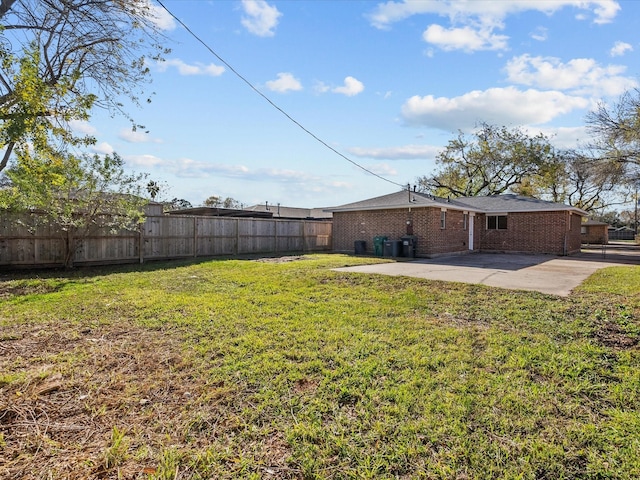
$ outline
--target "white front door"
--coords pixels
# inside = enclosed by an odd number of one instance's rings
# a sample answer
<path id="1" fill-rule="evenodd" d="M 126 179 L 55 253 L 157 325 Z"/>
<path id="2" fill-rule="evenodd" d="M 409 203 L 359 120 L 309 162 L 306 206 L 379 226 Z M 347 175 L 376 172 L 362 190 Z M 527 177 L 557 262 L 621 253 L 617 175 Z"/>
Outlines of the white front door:
<path id="1" fill-rule="evenodd" d="M 473 250 L 474 248 L 474 220 L 475 216 L 472 212 L 469 216 L 468 228 L 469 232 L 468 245 L 469 250 Z"/>

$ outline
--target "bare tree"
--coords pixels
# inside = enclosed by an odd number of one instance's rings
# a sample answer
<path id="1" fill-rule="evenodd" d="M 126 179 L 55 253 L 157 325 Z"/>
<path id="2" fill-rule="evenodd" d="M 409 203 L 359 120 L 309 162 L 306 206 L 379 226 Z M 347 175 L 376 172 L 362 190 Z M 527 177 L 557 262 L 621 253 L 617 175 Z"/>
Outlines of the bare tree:
<path id="1" fill-rule="evenodd" d="M 602 102 L 593 111 L 588 114 L 586 121 L 588 130 L 593 136 L 592 147 L 599 151 L 601 158 L 617 162 L 625 165 L 640 166 L 640 90 L 635 90 L 624 93 L 617 102 L 610 106 Z"/>
<path id="2" fill-rule="evenodd" d="M 89 144 L 96 141 L 90 137 L 75 138 L 69 126 L 70 120 L 86 120 L 92 108 L 98 106 L 127 116 L 135 129 L 135 122 L 127 115 L 121 102 L 126 99 L 138 105 L 149 78 L 149 59 L 159 59 L 163 53 L 161 31 L 156 25 L 155 13 L 148 0 L 0 0 L 0 61 L 0 148 L 4 148 L 4 155 L 0 159 L 0 170 L 4 169 L 14 148 L 23 148 L 28 142 L 36 148 L 56 150 L 56 142 Z"/>
<path id="3" fill-rule="evenodd" d="M 594 157 L 584 152 L 571 151 L 565 155 L 566 162 L 564 182 L 560 187 L 564 193 L 564 200 L 571 205 L 587 211 L 601 210 L 625 203 L 627 191 L 623 166 L 619 163 Z"/>

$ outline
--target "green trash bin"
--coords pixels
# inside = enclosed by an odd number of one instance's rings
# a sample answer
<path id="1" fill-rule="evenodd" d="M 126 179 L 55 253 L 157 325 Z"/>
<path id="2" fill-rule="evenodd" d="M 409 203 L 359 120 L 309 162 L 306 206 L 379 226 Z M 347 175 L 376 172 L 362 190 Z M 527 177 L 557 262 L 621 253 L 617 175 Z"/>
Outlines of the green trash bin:
<path id="1" fill-rule="evenodd" d="M 373 240 L 374 248 L 374 252 L 375 256 L 383 256 L 383 251 L 384 243 L 387 239 L 387 237 L 385 236 L 375 236 Z"/>

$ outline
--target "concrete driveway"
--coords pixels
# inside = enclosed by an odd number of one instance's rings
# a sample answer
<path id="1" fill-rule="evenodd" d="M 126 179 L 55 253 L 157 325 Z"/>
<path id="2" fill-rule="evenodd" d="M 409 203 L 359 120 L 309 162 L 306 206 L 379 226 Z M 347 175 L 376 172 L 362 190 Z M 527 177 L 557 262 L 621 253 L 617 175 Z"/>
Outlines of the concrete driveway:
<path id="1" fill-rule="evenodd" d="M 339 268 L 334 270 L 348 272 L 371 273 L 478 284 L 509 289 L 529 290 L 566 297 L 577 286 L 598 269 L 619 265 L 640 265 L 640 247 L 624 245 L 609 245 L 605 248 L 584 249 L 579 255 L 564 257 L 545 255 L 534 255 L 483 253 L 441 257 L 430 259 L 402 260 L 395 262 Z"/>

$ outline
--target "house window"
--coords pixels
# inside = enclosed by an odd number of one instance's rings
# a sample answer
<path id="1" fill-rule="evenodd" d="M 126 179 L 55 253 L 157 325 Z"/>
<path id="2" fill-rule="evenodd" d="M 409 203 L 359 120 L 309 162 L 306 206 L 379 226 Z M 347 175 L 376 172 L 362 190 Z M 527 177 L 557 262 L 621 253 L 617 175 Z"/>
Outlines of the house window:
<path id="1" fill-rule="evenodd" d="M 507 230 L 507 215 L 487 215 L 487 230 Z"/>
<path id="2" fill-rule="evenodd" d="M 446 211 L 442 210 L 441 212 L 440 219 L 440 227 L 441 229 L 445 229 L 446 225 Z"/>
<path id="3" fill-rule="evenodd" d="M 465 230 L 465 232 L 468 228 L 468 215 L 467 213 L 463 213 L 463 230 Z"/>

